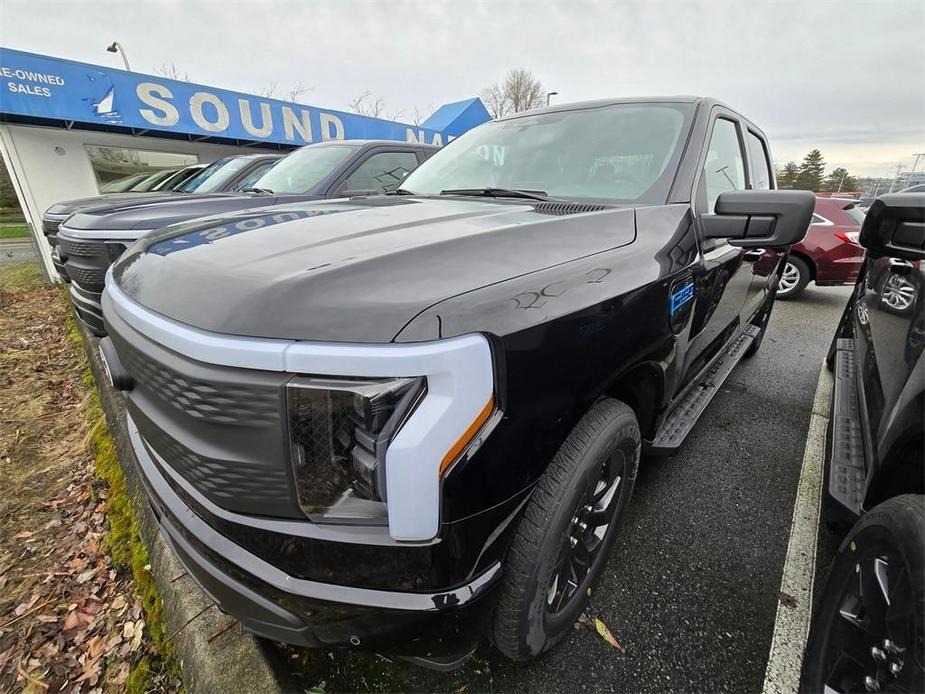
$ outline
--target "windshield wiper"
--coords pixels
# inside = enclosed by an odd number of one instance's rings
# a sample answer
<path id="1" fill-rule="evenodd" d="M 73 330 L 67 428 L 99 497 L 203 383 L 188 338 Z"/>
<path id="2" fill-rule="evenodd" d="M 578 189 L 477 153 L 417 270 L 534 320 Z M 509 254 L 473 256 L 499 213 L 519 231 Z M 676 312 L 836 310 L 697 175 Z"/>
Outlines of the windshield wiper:
<path id="1" fill-rule="evenodd" d="M 482 197 L 493 197 L 497 198 L 504 197 L 529 199 L 546 201 L 548 198 L 546 191 L 530 190 L 521 190 L 489 187 L 484 188 L 458 189 L 449 189 L 441 191 L 440 195 L 464 195 Z"/>
<path id="2" fill-rule="evenodd" d="M 241 189 L 241 192 L 253 192 L 262 195 L 273 195 L 274 191 L 266 188 L 252 187 Z"/>
<path id="3" fill-rule="evenodd" d="M 401 188 L 397 188 L 390 191 L 385 192 L 385 195 L 415 195 L 415 193 L 406 189 Z"/>

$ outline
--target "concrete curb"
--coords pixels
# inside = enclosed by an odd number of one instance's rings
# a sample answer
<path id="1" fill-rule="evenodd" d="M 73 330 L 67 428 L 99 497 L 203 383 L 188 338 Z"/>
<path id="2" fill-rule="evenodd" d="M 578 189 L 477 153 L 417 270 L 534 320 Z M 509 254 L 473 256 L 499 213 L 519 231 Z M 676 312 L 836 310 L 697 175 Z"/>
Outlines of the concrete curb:
<path id="1" fill-rule="evenodd" d="M 284 690 L 258 640 L 246 633 L 234 619 L 221 612 L 186 573 L 173 551 L 160 534 L 157 522 L 143 493 L 126 426 L 122 395 L 108 385 L 97 348 L 98 340 L 81 326 L 84 346 L 92 370 L 108 425 L 132 499 L 143 540 L 148 549 L 152 573 L 163 598 L 164 614 L 182 670 L 185 690 L 194 694 L 212 694 L 216 692 L 280 692 Z"/>

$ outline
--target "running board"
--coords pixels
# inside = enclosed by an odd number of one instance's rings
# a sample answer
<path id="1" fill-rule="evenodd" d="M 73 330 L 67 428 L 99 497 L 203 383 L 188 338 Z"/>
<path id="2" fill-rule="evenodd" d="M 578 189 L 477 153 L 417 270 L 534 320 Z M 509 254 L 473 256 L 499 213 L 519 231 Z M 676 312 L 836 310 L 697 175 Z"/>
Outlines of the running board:
<path id="1" fill-rule="evenodd" d="M 677 404 L 651 441 L 645 443 L 645 452 L 650 455 L 661 456 L 670 456 L 676 454 L 701 415 L 752 343 L 760 334 L 760 328 L 749 324 L 729 346 L 724 354 L 715 362 L 701 381 L 692 387 Z"/>
<path id="2" fill-rule="evenodd" d="M 828 492 L 833 498 L 856 514 L 861 512 L 866 482 L 866 466 L 859 404 L 856 361 L 854 340 L 842 338 L 835 343 L 835 362 L 832 407 L 830 461 Z"/>

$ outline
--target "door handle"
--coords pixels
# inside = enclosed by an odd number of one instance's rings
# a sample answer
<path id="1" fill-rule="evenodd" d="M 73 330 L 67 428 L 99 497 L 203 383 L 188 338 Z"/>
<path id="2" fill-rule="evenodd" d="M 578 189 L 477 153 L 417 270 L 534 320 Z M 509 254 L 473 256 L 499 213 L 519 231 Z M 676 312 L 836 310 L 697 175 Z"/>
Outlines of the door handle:
<path id="1" fill-rule="evenodd" d="M 915 267 L 910 261 L 895 258 L 891 258 L 889 262 L 889 268 L 892 273 L 900 275 L 906 275 Z"/>
<path id="2" fill-rule="evenodd" d="M 751 249 L 747 251 L 743 254 L 743 261 L 748 262 L 755 262 L 761 258 L 765 254 L 765 249 L 761 248 L 757 248 L 755 249 Z"/>

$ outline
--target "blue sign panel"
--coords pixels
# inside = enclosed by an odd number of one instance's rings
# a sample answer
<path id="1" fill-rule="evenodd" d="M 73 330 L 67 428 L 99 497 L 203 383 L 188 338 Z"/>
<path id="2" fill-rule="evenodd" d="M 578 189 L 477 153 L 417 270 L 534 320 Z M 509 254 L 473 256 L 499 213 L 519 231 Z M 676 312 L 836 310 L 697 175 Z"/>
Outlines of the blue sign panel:
<path id="1" fill-rule="evenodd" d="M 459 134 L 459 124 L 442 122 L 440 129 L 416 126 L 334 110 L 329 110 L 190 83 L 8 49 L 0 48 L 0 113 L 28 117 L 211 137 L 297 146 L 329 139 L 381 139 L 423 142 L 440 145 Z M 466 129 L 472 127 L 471 116 L 478 108 L 467 108 Z"/>

